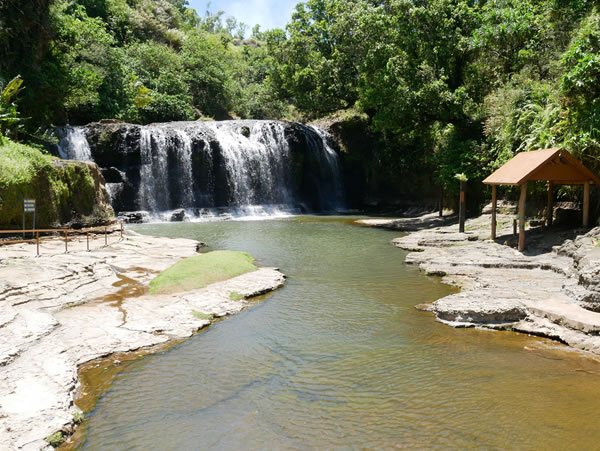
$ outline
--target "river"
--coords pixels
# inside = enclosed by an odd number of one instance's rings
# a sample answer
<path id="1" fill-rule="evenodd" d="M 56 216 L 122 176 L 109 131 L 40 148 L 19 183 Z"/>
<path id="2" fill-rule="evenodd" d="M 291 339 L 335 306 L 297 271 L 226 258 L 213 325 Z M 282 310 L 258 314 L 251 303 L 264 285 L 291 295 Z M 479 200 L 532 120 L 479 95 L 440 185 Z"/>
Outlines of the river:
<path id="1" fill-rule="evenodd" d="M 259 265 L 279 267 L 288 277 L 287 285 L 240 314 L 224 320 L 167 351 L 141 358 L 128 365 L 115 379 L 111 387 L 88 416 L 87 435 L 80 448 L 88 450 L 183 449 L 446 448 L 596 448 L 600 442 L 600 429 L 596 417 L 600 404 L 600 363 L 552 341 L 514 333 L 452 328 L 436 322 L 431 314 L 413 309 L 416 304 L 430 302 L 452 292 L 451 288 L 403 263 L 406 253 L 389 244 L 398 233 L 350 225 L 347 218 L 306 216 L 279 220 L 141 225 L 134 228 L 140 233 L 191 238 L 208 242 L 211 249 L 243 250 L 253 254 Z"/>

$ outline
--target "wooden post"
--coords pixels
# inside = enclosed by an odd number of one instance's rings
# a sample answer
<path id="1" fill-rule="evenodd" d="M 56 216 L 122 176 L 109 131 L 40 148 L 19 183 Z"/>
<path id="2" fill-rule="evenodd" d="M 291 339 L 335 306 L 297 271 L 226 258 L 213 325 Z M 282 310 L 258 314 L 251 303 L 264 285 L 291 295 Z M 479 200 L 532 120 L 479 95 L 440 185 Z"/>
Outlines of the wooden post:
<path id="1" fill-rule="evenodd" d="M 65 235 L 65 253 L 69 252 L 68 251 L 68 233 L 66 229 L 64 233 Z"/>
<path id="2" fill-rule="evenodd" d="M 459 232 L 464 234 L 465 226 L 466 207 L 465 200 L 465 195 L 466 181 L 460 180 L 460 192 L 459 215 Z"/>
<path id="3" fill-rule="evenodd" d="M 86 231 L 86 236 L 87 250 L 89 253 L 90 248 L 89 250 L 89 231 Z"/>
<path id="4" fill-rule="evenodd" d="M 526 180 L 521 186 L 521 190 L 519 202 L 518 212 L 519 218 L 519 233 L 518 250 L 523 251 L 525 244 L 525 209 L 526 205 L 527 185 Z"/>
<path id="5" fill-rule="evenodd" d="M 491 239 L 494 240 L 496 239 L 496 228 L 497 226 L 496 221 L 497 199 L 497 187 L 496 185 L 492 185 L 492 206 L 491 229 Z"/>
<path id="6" fill-rule="evenodd" d="M 583 227 L 588 229 L 589 225 L 589 215 L 590 193 L 590 184 L 587 180 L 584 184 L 584 189 L 583 212 Z"/>
<path id="7" fill-rule="evenodd" d="M 105 240 L 105 246 L 107 246 L 107 228 L 106 226 L 104 230 Z"/>
<path id="8" fill-rule="evenodd" d="M 37 252 L 37 256 L 41 255 L 40 254 L 39 249 L 39 231 L 36 231 L 36 240 Z"/>
<path id="9" fill-rule="evenodd" d="M 443 217 L 443 205 L 444 193 L 444 189 L 442 185 L 440 188 L 439 208 L 439 216 L 440 218 Z M 122 227 L 122 224 L 121 225 Z"/>
<path id="10" fill-rule="evenodd" d="M 552 228 L 553 218 L 553 182 L 549 181 L 551 182 L 548 182 L 547 195 L 547 221 L 546 221 L 548 228 Z"/>
<path id="11" fill-rule="evenodd" d="M 120 236 L 122 240 L 123 237 L 124 227 L 122 221 L 120 224 Z"/>

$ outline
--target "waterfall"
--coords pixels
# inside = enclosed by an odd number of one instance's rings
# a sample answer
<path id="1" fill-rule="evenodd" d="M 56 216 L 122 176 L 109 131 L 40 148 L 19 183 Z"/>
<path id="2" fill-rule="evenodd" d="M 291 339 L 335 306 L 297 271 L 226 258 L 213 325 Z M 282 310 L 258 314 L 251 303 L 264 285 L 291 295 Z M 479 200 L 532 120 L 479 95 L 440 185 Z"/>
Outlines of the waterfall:
<path id="1" fill-rule="evenodd" d="M 228 124 L 213 123 L 209 125 L 219 144 L 227 171 L 227 177 L 231 195 L 231 206 L 249 206 L 263 204 L 274 205 L 278 204 L 289 205 L 293 203 L 293 199 L 288 189 L 291 173 L 286 163 L 289 159 L 289 147 L 285 138 L 282 124 L 258 122 L 247 128 L 248 136 L 238 130 Z"/>
<path id="2" fill-rule="evenodd" d="M 321 163 L 320 167 L 327 173 L 325 177 L 327 184 L 328 195 L 324 196 L 322 200 L 328 210 L 340 211 L 344 209 L 345 201 L 344 189 L 339 157 L 338 155 L 329 144 L 330 138 L 323 130 L 313 126 L 309 127 L 321 138 L 317 141 L 313 140 L 312 145 L 322 148 L 316 151 Z"/>
<path id="3" fill-rule="evenodd" d="M 91 149 L 89 145 L 82 127 L 66 127 L 58 130 L 59 138 L 58 151 L 61 158 L 65 159 L 85 161 L 93 161 Z"/>
<path id="4" fill-rule="evenodd" d="M 268 216 L 306 212 L 337 211 L 344 208 L 344 197 L 339 158 L 328 142 L 329 138 L 322 130 L 300 124 L 277 121 L 242 121 L 157 123 L 143 126 L 128 124 L 111 125 L 110 130 L 104 124 L 91 124 L 85 128 L 66 128 L 61 130 L 60 156 L 64 158 L 91 159 L 93 154 L 107 180 L 113 206 L 116 211 L 146 210 L 157 219 L 168 220 L 175 210 L 185 210 L 185 214 L 176 214 L 189 220 L 219 218 L 237 216 Z"/>

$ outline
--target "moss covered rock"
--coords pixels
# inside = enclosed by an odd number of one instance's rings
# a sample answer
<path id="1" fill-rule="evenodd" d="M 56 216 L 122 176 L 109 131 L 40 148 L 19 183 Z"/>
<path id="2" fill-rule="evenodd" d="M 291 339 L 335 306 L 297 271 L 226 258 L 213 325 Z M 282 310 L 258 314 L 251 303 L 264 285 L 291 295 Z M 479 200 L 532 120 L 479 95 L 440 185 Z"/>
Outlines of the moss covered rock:
<path id="1" fill-rule="evenodd" d="M 63 225 L 86 226 L 99 225 L 109 223 L 114 217 L 114 212 L 110 204 L 102 176 L 95 163 L 61 160 L 51 156 L 41 150 L 4 139 L 0 145 L 0 227 L 7 228 L 22 225 L 23 198 L 37 198 L 36 227 L 54 227 Z M 27 226 L 31 225 L 31 218 L 27 217 Z"/>
<path id="2" fill-rule="evenodd" d="M 219 250 L 184 259 L 165 270 L 150 282 L 150 294 L 158 294 L 173 293 L 203 288 L 210 284 L 232 278 L 259 269 L 253 264 L 254 258 L 247 253 L 225 250 Z"/>

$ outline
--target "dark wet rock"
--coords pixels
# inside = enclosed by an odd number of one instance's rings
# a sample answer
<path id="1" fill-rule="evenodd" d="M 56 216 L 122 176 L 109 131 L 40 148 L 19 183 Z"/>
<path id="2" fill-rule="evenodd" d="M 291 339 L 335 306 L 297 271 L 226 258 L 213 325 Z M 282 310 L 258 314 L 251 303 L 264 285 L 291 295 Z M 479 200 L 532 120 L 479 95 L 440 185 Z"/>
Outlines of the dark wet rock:
<path id="1" fill-rule="evenodd" d="M 198 244 L 196 246 L 196 252 L 200 252 L 201 249 L 208 247 L 208 244 L 204 242 L 198 242 Z"/>
<path id="2" fill-rule="evenodd" d="M 106 168 L 102 170 L 102 174 L 104 177 L 107 183 L 121 183 L 126 181 L 126 174 L 114 167 L 109 167 L 111 168 Z"/>
<path id="3" fill-rule="evenodd" d="M 132 211 L 128 212 L 127 211 L 123 212 L 120 212 L 117 220 L 126 223 L 137 224 L 141 223 L 148 222 L 150 218 L 149 212 L 145 211 Z"/>
<path id="4" fill-rule="evenodd" d="M 173 222 L 183 222 L 186 216 L 186 213 L 184 209 L 176 209 L 178 210 L 174 210 L 171 214 L 170 221 Z"/>
<path id="5" fill-rule="evenodd" d="M 250 128 L 246 126 L 242 126 L 241 128 L 240 126 L 240 133 L 247 138 L 251 137 L 250 136 Z"/>

